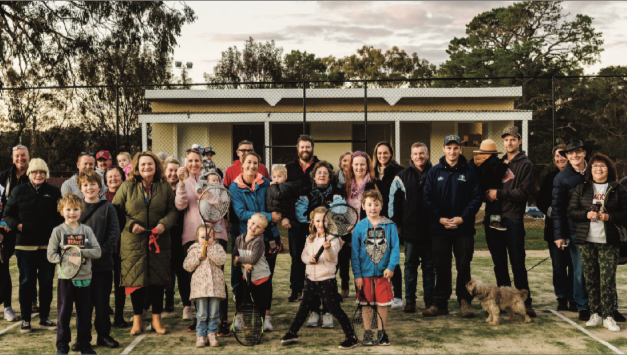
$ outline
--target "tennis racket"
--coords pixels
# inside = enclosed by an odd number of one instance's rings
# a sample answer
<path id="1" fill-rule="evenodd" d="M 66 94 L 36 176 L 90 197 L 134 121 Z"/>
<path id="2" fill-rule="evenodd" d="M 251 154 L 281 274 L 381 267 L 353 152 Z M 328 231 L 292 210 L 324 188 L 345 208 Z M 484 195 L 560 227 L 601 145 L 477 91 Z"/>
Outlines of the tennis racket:
<path id="1" fill-rule="evenodd" d="M 329 241 L 333 240 L 350 233 L 359 220 L 359 216 L 355 208 L 347 204 L 337 204 L 329 208 L 325 214 L 324 221 L 325 234 L 334 236 Z M 324 247 L 320 247 L 320 248 L 314 257 L 317 262 L 324 251 Z"/>
<path id="2" fill-rule="evenodd" d="M 362 287 L 360 294 L 361 301 L 358 306 L 354 314 L 353 321 L 353 327 L 356 337 L 363 345 L 370 346 L 377 345 L 381 340 L 383 336 L 383 321 L 375 306 L 372 305 L 366 298 Z M 367 304 L 361 304 L 365 302 Z"/>
<path id="3" fill-rule="evenodd" d="M 208 240 L 212 231 L 217 223 L 219 223 L 228 211 L 231 199 L 230 192 L 222 185 L 212 184 L 208 184 L 200 196 L 198 203 L 198 208 L 201 219 L 205 226 L 206 233 L 201 256 L 206 258 Z M 209 229 L 206 228 L 209 224 Z"/>
<path id="4" fill-rule="evenodd" d="M 70 280 L 76 277 L 80 271 L 82 264 L 83 258 L 81 249 L 77 246 L 69 246 L 61 251 L 61 256 L 59 265 L 59 269 L 61 276 L 65 279 Z"/>
<path id="5" fill-rule="evenodd" d="M 264 322 L 265 314 L 261 314 L 255 304 L 250 291 L 251 277 L 251 273 L 247 271 L 247 279 L 245 285 L 244 293 L 246 296 L 242 304 L 237 311 L 232 324 L 232 331 L 237 341 L 244 346 L 253 346 L 260 343 L 263 336 Z"/>

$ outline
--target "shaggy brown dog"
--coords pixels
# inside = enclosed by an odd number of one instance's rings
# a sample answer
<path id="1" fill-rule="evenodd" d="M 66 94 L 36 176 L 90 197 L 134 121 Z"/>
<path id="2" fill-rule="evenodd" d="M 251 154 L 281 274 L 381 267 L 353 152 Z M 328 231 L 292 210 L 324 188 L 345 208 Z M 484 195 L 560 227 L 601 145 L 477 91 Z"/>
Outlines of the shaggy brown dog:
<path id="1" fill-rule="evenodd" d="M 515 312 L 522 315 L 527 323 L 532 321 L 526 313 L 524 302 L 528 296 L 528 290 L 517 290 L 510 287 L 501 287 L 485 285 L 480 281 L 473 279 L 465 285 L 471 295 L 479 300 L 484 310 L 488 312 L 489 316 L 485 321 L 494 326 L 499 324 L 499 317 L 500 311 L 507 311 L 509 316 L 506 320 L 512 320 Z"/>

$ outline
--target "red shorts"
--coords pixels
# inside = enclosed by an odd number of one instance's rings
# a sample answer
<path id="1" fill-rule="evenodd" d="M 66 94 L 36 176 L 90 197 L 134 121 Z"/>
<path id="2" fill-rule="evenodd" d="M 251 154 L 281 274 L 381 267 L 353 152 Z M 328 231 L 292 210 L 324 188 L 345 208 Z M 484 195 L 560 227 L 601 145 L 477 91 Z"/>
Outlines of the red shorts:
<path id="1" fill-rule="evenodd" d="M 363 292 L 366 299 L 371 305 L 386 306 L 390 306 L 393 299 L 393 294 L 391 281 L 383 277 L 374 278 L 366 277 L 362 279 L 364 280 Z M 361 292 L 357 292 L 357 302 L 363 305 L 368 304 L 361 298 Z"/>

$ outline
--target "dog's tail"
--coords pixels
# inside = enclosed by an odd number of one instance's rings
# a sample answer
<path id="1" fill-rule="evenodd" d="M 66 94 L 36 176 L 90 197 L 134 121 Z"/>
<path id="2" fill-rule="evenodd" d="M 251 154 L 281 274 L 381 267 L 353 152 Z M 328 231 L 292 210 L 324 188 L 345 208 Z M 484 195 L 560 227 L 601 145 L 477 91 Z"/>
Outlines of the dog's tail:
<path id="1" fill-rule="evenodd" d="M 527 299 L 529 295 L 529 291 L 527 290 L 519 290 L 519 291 L 521 294 L 521 298 L 523 302 Z"/>

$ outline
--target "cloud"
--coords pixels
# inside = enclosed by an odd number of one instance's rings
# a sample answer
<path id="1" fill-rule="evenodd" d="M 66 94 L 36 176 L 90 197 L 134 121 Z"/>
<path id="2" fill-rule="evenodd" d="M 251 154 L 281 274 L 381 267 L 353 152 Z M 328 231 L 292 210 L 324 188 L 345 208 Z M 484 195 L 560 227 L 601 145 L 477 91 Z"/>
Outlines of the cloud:
<path id="1" fill-rule="evenodd" d="M 365 7 L 371 6 L 373 2 L 365 1 L 318 1 L 317 3 L 320 8 L 326 10 L 333 10 L 346 8 Z"/>

